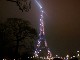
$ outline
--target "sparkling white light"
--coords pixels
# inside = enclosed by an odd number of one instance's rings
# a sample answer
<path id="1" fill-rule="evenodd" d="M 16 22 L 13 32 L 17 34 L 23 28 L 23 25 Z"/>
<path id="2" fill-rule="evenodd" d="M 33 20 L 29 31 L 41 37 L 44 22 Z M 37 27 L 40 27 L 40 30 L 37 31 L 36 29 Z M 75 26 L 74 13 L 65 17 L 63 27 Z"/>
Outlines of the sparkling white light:
<path id="1" fill-rule="evenodd" d="M 38 41 L 37 47 L 39 48 L 41 45 L 41 39 L 44 39 L 43 35 L 44 37 L 45 34 L 44 30 L 44 26 L 43 17 L 44 19 L 43 13 L 44 13 L 42 5 L 40 4 L 40 0 L 35 0 L 36 3 L 40 9 L 40 14 L 41 12 L 40 19 L 40 30 L 39 37 L 40 37 Z M 34 54 L 35 54 L 35 57 L 38 57 L 38 54 L 42 51 L 38 49 L 37 48 Z M 52 57 L 52 55 L 49 49 L 47 49 L 48 53 L 47 55 L 49 56 L 47 56 L 48 58 Z M 45 42 L 45 47 L 43 48 L 47 47 L 47 43 L 45 39 L 44 44 Z M 45 59 L 45 58 L 44 57 L 44 59 Z"/>

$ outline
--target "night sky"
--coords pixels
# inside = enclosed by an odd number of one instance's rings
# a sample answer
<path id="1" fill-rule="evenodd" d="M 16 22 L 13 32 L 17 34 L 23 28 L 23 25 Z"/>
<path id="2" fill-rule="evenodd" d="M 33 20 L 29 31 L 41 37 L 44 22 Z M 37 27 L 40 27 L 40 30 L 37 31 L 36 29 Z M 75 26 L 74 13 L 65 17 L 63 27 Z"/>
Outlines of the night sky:
<path id="1" fill-rule="evenodd" d="M 65 56 L 68 52 L 68 54 L 72 52 L 77 52 L 75 51 L 80 50 L 80 0 L 41 0 L 42 5 L 46 14 L 44 14 L 44 21 L 45 27 L 46 39 L 49 47 L 54 57 L 57 54 L 61 56 Z M 17 3 L 12 2 L 8 2 L 4 0 L 0 0 L 0 20 L 2 21 L 7 19 L 5 18 L 15 18 L 13 17 L 17 18 L 15 17 L 26 19 L 24 20 L 29 20 L 36 29 L 39 30 L 39 22 L 40 14 L 39 9 L 35 2 L 34 1 L 34 0 L 32 2 L 32 6 L 30 11 L 28 12 L 22 12 L 16 4 Z"/>

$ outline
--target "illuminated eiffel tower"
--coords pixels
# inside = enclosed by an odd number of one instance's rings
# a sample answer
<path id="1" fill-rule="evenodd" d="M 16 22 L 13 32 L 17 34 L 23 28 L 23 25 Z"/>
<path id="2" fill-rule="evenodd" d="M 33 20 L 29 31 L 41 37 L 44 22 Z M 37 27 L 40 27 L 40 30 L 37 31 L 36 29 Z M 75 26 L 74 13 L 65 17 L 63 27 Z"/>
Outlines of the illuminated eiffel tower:
<path id="1" fill-rule="evenodd" d="M 46 60 L 48 59 L 51 60 L 48 58 L 52 58 L 52 55 L 49 48 L 48 49 L 47 43 L 45 37 L 44 27 L 43 16 L 44 12 L 40 3 L 39 4 L 39 0 L 35 0 L 37 4 L 40 8 L 41 15 L 40 16 L 40 29 L 39 27 L 40 30 L 39 35 L 39 39 L 38 39 L 35 51 L 34 55 L 35 53 L 35 57 L 42 58 Z"/>

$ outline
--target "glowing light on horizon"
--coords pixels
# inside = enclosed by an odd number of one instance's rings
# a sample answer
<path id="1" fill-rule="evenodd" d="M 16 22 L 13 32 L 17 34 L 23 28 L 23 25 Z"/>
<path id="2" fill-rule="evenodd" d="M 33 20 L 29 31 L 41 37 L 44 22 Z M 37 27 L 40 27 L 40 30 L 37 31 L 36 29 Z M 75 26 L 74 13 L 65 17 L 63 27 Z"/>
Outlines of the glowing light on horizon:
<path id="1" fill-rule="evenodd" d="M 78 50 L 77 52 L 79 52 Z"/>

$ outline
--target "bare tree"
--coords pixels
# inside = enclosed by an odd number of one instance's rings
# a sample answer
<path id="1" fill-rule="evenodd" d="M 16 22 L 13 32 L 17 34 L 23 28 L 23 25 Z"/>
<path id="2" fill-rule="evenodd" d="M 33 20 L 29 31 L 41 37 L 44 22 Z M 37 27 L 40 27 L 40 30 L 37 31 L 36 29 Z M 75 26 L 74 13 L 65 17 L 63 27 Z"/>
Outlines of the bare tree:
<path id="1" fill-rule="evenodd" d="M 31 8 L 31 0 L 6 0 L 9 1 L 17 3 L 17 6 L 19 6 L 19 9 L 23 12 L 24 11 L 28 12 Z"/>

